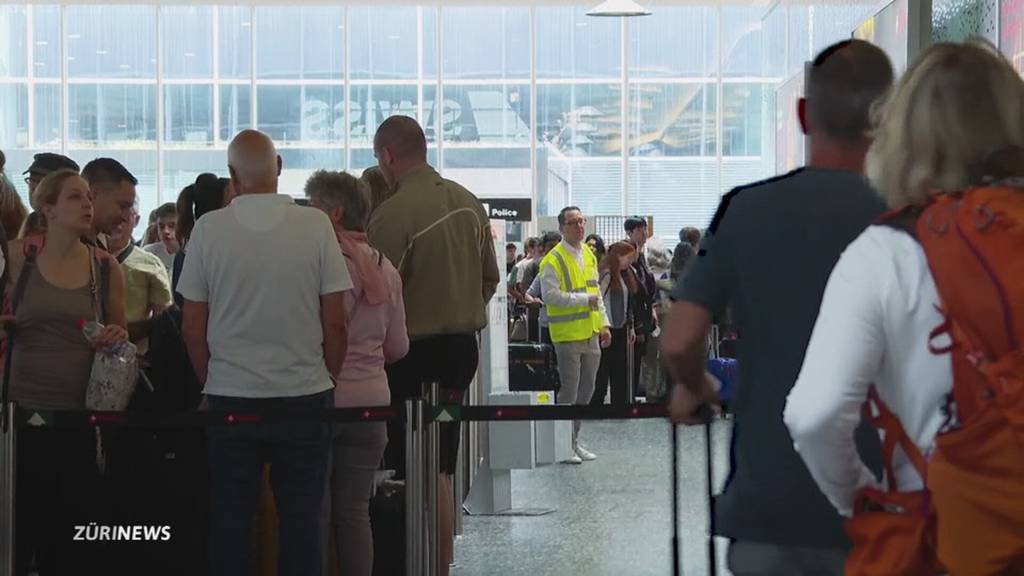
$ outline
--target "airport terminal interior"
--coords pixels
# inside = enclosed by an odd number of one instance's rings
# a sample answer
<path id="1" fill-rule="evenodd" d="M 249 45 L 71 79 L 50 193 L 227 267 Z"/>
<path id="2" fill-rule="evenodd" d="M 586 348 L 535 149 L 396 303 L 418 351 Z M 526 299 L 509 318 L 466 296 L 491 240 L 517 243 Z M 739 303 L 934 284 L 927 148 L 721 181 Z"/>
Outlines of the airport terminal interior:
<path id="1" fill-rule="evenodd" d="M 515 406 L 527 411 L 560 405 L 560 365 L 549 342 L 573 307 L 549 304 L 542 318 L 522 276 L 529 272 L 547 296 L 544 274 L 556 269 L 589 270 L 591 257 L 545 247 L 546 237 L 578 223 L 611 254 L 614 247 L 645 255 L 653 293 L 647 317 L 667 323 L 677 250 L 697 251 L 728 191 L 802 168 L 810 159 L 797 110 L 814 60 L 827 46 L 855 38 L 881 47 L 898 79 L 931 43 L 983 38 L 1024 73 L 1024 5 L 1018 0 L 567 0 L 314 0 L 277 1 L 83 0 L 0 3 L 0 148 L 7 185 L 31 212 L 38 169 L 87 168 L 95 158 L 113 159 L 135 177 L 133 216 L 119 233 L 169 263 L 175 255 L 160 252 L 165 214 L 181 219 L 183 189 L 197 187 L 201 172 L 238 180 L 228 169 L 228 147 L 250 128 L 268 136 L 281 160 L 277 191 L 304 205 L 327 202 L 310 190 L 319 170 L 340 171 L 358 178 L 377 165 L 393 192 L 381 128 L 390 117 L 407 116 L 422 128 L 428 165 L 478 198 L 487 214 L 500 279 L 483 312 L 488 326 L 475 334 L 480 358 L 462 404 L 512 407 L 506 413 L 435 412 L 432 418 L 458 428 L 459 448 L 452 484 L 437 486 L 435 460 L 447 447 L 440 425 L 389 433 L 389 442 L 417 448 L 403 486 L 385 460 L 376 467 L 369 512 L 373 527 L 374 575 L 706 576 L 731 574 L 727 537 L 710 538 L 713 497 L 729 482 L 731 436 L 737 421 L 727 407 L 703 423 L 673 427 L 666 415 L 672 384 L 659 348 L 663 325 L 648 325 L 644 347 L 622 344 L 624 367 L 612 374 L 609 395 L 580 406 L 578 439 L 571 420 L 515 417 Z M 43 548 L 15 563 L 14 502 L 27 488 L 10 473 L 0 480 L 1 575 L 46 574 Z M 276 530 L 264 491 L 253 524 L 247 559 L 250 574 L 312 574 L 277 570 Z M 727 318 L 716 318 L 707 349 L 733 387 L 736 381 L 736 341 L 744 337 Z M 455 553 L 439 568 L 437 510 L 430 489 L 448 490 Z M 161 273 L 196 295 L 196 265 L 188 260 Z M 583 317 L 619 305 L 595 279 Z M 350 574 L 329 544 L 323 574 Z M 376 221 L 393 199 L 367 220 L 370 243 L 383 236 Z M 400 259 L 415 257 L 420 235 L 407 235 Z M 391 388 L 392 419 L 407 417 L 406 406 Z M 761 240 L 784 257 L 790 247 L 768 234 Z M 7 440 L 0 445 L 5 465 L 16 459 Z M 407 282 L 408 265 L 387 254 Z M 262 275 L 273 276 L 280 263 L 268 262 Z M 420 481 L 418 502 L 405 492 Z M 413 317 L 405 292 L 414 349 Z"/>

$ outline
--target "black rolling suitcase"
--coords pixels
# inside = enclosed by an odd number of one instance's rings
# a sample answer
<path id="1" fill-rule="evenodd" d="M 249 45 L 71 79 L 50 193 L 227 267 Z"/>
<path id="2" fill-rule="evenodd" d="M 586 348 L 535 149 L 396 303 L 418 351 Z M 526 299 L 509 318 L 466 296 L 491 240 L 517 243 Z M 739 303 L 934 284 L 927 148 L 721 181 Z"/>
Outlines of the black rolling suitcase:
<path id="1" fill-rule="evenodd" d="M 509 344 L 509 390 L 514 391 L 557 391 L 559 384 L 558 373 L 553 346 L 549 344 L 524 342 Z"/>
<path id="2" fill-rule="evenodd" d="M 374 553 L 373 576 L 401 576 L 405 574 L 406 566 L 405 496 L 405 482 L 384 481 L 378 488 L 376 493 L 370 500 L 369 511 L 374 543 Z"/>

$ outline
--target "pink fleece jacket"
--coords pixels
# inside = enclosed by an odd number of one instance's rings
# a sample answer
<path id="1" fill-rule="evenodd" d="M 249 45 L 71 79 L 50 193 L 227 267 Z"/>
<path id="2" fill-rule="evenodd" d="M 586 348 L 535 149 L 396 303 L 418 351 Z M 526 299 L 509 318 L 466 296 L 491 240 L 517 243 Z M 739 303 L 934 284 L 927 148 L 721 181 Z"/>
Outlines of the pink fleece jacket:
<path id="1" fill-rule="evenodd" d="M 402 290 L 402 281 L 396 269 L 386 257 L 379 257 L 390 295 L 387 301 L 377 306 L 370 305 L 363 296 L 363 279 L 359 277 L 350 257 L 345 256 L 354 287 L 345 294 L 345 303 L 348 316 L 348 348 L 342 371 L 336 376 L 335 407 L 374 406 L 385 406 L 390 404 L 390 395 L 387 376 L 384 369 L 385 365 L 398 361 L 408 353 L 409 347 Z M 359 248 L 368 251 L 374 260 L 378 260 L 378 252 L 367 245 L 360 243 Z"/>

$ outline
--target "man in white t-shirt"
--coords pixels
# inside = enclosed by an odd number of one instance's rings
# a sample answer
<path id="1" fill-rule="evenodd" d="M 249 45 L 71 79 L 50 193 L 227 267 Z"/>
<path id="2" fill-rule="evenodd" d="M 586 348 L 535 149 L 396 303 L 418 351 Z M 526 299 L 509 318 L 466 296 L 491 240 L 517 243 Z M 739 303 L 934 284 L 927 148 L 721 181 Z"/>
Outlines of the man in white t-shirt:
<path id="1" fill-rule="evenodd" d="M 229 169 L 236 196 L 231 205 L 200 218 L 191 235 L 178 289 L 184 299 L 183 334 L 198 380 L 204 383 L 209 410 L 239 413 L 270 409 L 313 410 L 333 407 L 333 375 L 340 372 L 348 345 L 343 293 L 353 287 L 329 218 L 319 210 L 295 205 L 290 196 L 276 193 L 282 163 L 270 138 L 259 132 L 247 129 L 234 138 L 228 150 Z M 320 576 L 323 562 L 319 518 L 325 489 L 330 441 L 328 423 L 319 417 L 300 420 L 211 427 L 208 432 L 212 517 L 209 573 L 221 575 L 249 575 L 249 530 L 260 492 L 262 465 L 269 461 L 279 518 L 280 573 Z"/>

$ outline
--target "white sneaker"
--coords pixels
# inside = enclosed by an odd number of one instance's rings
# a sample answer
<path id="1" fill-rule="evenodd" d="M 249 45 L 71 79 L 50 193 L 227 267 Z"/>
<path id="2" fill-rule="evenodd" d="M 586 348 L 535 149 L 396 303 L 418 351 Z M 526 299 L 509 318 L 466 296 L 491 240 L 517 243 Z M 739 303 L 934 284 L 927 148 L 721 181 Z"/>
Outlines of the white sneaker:
<path id="1" fill-rule="evenodd" d="M 596 455 L 585 448 L 580 444 L 575 445 L 575 454 L 583 461 L 592 461 L 597 459 Z"/>
<path id="2" fill-rule="evenodd" d="M 572 456 L 562 462 L 562 463 L 567 464 L 580 465 L 583 463 L 583 459 L 577 454 L 573 454 Z"/>

